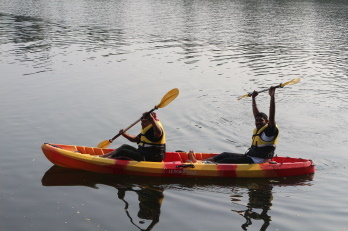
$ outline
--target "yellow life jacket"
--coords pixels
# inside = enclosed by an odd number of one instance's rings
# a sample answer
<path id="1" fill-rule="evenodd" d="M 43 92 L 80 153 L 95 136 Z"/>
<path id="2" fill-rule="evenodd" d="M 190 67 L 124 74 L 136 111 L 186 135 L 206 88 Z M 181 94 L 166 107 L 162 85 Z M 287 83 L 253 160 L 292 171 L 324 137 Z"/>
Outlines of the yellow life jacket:
<path id="1" fill-rule="evenodd" d="M 257 128 L 254 129 L 252 139 L 252 146 L 256 147 L 260 147 L 271 146 L 275 147 L 278 142 L 278 138 L 279 132 L 278 126 L 276 124 L 277 130 L 278 130 L 276 135 L 271 139 L 273 140 L 266 140 L 262 139 L 265 138 L 262 134 L 264 130 L 268 127 L 268 123 L 258 130 L 257 129 Z"/>
<path id="2" fill-rule="evenodd" d="M 137 144 L 140 146 L 146 147 L 157 146 L 164 146 L 166 142 L 166 137 L 165 132 L 161 123 L 162 122 L 157 121 L 156 122 L 161 128 L 163 133 L 161 137 L 158 141 L 152 141 L 148 138 L 148 134 L 146 133 L 154 126 L 151 124 L 149 125 L 144 128 L 141 129 L 141 134 L 140 132 L 141 137 L 140 138 L 140 142 Z"/>

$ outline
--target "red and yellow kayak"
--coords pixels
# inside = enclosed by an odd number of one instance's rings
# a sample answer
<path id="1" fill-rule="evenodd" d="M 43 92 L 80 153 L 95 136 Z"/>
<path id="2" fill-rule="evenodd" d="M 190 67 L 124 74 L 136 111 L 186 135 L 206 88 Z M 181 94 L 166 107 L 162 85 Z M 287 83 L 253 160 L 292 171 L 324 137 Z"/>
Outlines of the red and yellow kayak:
<path id="1" fill-rule="evenodd" d="M 239 164 L 193 163 L 187 163 L 187 153 L 183 152 L 167 152 L 164 161 L 160 162 L 155 162 L 123 160 L 100 157 L 100 156 L 114 150 L 91 147 L 46 143 L 42 145 L 42 149 L 46 157 L 54 164 L 58 166 L 102 173 L 152 176 L 169 177 L 192 177 L 243 178 L 256 178 L 279 177 L 284 177 L 311 174 L 315 172 L 315 167 L 312 161 L 307 159 L 284 157 L 274 157 L 271 162 L 260 164 Z M 215 153 L 196 153 L 196 159 L 205 159 L 218 154 Z"/>

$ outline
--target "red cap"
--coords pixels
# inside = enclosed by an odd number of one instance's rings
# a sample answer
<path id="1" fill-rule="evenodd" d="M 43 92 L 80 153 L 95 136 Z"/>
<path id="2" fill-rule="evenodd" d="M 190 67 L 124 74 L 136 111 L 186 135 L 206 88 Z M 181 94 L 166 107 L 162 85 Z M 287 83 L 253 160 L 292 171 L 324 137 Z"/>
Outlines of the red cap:
<path id="1" fill-rule="evenodd" d="M 151 114 L 153 118 L 157 121 L 159 121 L 158 117 L 157 119 L 157 114 L 153 112 Z"/>

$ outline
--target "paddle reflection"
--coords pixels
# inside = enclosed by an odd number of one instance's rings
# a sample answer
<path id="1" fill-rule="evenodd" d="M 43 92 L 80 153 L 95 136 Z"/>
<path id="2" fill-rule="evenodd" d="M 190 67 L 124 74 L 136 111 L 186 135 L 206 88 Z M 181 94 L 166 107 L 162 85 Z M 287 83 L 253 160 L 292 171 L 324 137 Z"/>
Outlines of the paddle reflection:
<path id="1" fill-rule="evenodd" d="M 194 188 L 198 190 L 203 190 L 217 186 L 220 188 L 232 189 L 231 200 L 233 206 L 242 207 L 244 209 L 232 209 L 232 211 L 237 213 L 247 219 L 241 226 L 243 230 L 249 230 L 254 221 L 258 221 L 262 220 L 263 224 L 259 230 L 266 230 L 269 226 L 271 222 L 271 217 L 267 213 L 271 209 L 273 197 L 272 193 L 273 187 L 296 186 L 304 185 L 308 186 L 314 175 L 276 179 L 240 179 L 236 178 L 230 179 L 205 179 L 183 178 L 166 178 L 156 177 L 136 176 L 103 174 L 84 171 L 53 166 L 43 175 L 42 182 L 42 186 L 86 186 L 96 188 L 96 184 L 104 184 L 116 188 L 118 198 L 123 201 L 125 205 L 124 210 L 131 223 L 140 230 L 151 230 L 160 221 L 161 207 L 164 197 L 163 193 L 165 189 L 173 189 L 178 188 L 183 189 Z M 136 193 L 139 201 L 139 210 L 137 216 L 140 222 L 134 222 L 135 216 L 132 217 L 129 211 L 130 205 L 126 198 L 128 194 Z M 242 204 L 240 198 L 246 195 L 244 189 L 248 190 L 248 201 L 246 205 Z M 237 192 L 242 189 L 241 195 Z M 145 229 L 140 227 L 145 225 Z"/>

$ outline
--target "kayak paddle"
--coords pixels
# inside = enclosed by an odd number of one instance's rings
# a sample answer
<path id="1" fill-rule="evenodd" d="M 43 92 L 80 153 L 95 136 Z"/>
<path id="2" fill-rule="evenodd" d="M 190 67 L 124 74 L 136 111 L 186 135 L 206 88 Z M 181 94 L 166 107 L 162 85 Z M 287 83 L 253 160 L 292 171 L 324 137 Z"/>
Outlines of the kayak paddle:
<path id="1" fill-rule="evenodd" d="M 154 111 L 159 108 L 163 108 L 173 101 L 178 95 L 179 94 L 179 90 L 176 88 L 175 88 L 171 90 L 165 95 L 163 97 L 159 104 L 157 105 L 151 110 L 147 113 L 150 113 Z M 115 139 L 119 137 L 122 133 L 119 132 L 118 134 L 111 139 L 102 141 L 98 144 L 98 148 L 107 148 Z M 139 119 L 130 125 L 130 126 L 123 130 L 125 132 L 136 124 L 141 120 L 141 118 Z"/>
<path id="2" fill-rule="evenodd" d="M 276 86 L 273 87 L 277 88 L 281 88 L 287 85 L 290 85 L 298 83 L 300 80 L 300 78 L 295 78 L 297 79 L 294 79 L 285 83 L 280 84 Z M 246 97 L 251 97 L 252 95 L 252 93 L 247 93 L 249 94 L 246 94 L 237 98 L 239 100 Z M 266 88 L 268 89 L 264 89 L 257 92 L 259 93 L 264 92 L 269 90 L 271 88 Z"/>

